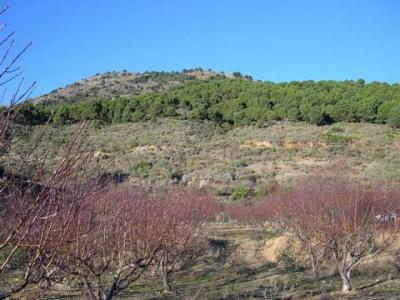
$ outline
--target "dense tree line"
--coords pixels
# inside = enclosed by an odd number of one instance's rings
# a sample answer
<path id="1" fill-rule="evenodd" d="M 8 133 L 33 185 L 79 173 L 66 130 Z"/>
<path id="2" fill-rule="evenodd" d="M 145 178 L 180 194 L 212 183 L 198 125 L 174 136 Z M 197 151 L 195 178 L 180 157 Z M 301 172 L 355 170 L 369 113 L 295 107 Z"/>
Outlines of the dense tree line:
<path id="1" fill-rule="evenodd" d="M 387 123 L 394 127 L 400 127 L 400 85 L 375 82 L 367 84 L 361 79 L 357 81 L 310 81 L 282 83 L 263 82 L 248 80 L 227 78 L 220 75 L 208 80 L 194 80 L 185 84 L 172 88 L 162 93 L 151 93 L 139 96 L 123 97 L 115 97 L 111 99 L 95 99 L 51 108 L 39 105 L 26 104 L 19 110 L 20 122 L 33 125 L 44 122 L 49 116 L 56 123 L 64 124 L 88 119 L 108 123 L 131 122 L 152 119 L 159 117 L 179 116 L 186 119 L 205 120 L 212 120 L 225 127 L 245 125 L 255 123 L 260 123 L 276 120 L 305 121 L 312 124 L 323 125 L 339 121 L 358 122 Z"/>

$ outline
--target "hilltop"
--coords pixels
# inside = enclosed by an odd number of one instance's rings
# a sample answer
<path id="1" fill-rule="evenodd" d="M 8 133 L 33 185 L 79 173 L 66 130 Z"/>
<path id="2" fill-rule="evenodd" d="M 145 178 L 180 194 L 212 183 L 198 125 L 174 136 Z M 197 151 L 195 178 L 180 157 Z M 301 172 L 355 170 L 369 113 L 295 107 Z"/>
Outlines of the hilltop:
<path id="1" fill-rule="evenodd" d="M 39 103 L 49 105 L 57 105 L 69 103 L 74 103 L 85 100 L 95 98 L 110 98 L 118 96 L 135 96 L 153 92 L 161 92 L 167 90 L 173 86 L 197 79 L 208 79 L 214 76 L 224 74 L 209 70 L 206 71 L 200 68 L 196 68 L 181 71 L 183 72 L 161 72 L 153 71 L 140 73 L 138 72 L 129 72 L 125 70 L 120 72 L 114 71 L 101 74 L 97 74 L 91 77 L 83 79 L 69 85 L 54 90 L 33 100 Z"/>

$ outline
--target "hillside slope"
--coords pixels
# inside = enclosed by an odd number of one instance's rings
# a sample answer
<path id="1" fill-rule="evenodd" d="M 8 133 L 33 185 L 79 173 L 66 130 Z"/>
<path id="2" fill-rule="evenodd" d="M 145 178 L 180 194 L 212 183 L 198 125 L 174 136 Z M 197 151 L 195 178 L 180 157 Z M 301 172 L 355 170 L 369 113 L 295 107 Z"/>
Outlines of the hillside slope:
<path id="1" fill-rule="evenodd" d="M 154 121 L 115 124 L 104 126 L 99 129 L 90 128 L 87 139 L 87 145 L 93 152 L 92 174 L 111 173 L 126 174 L 131 182 L 147 185 L 160 185 L 178 183 L 194 187 L 206 186 L 214 189 L 216 194 L 228 197 L 239 187 L 245 187 L 251 192 L 262 194 L 274 187 L 275 183 L 286 184 L 299 177 L 311 173 L 318 168 L 327 166 L 335 160 L 343 160 L 349 167 L 350 176 L 357 176 L 368 182 L 379 180 L 391 182 L 400 182 L 400 131 L 384 125 L 361 123 L 339 123 L 328 126 L 316 126 L 298 122 L 277 122 L 269 127 L 243 126 L 227 131 L 212 122 L 203 122 L 165 118 Z M 35 153 L 49 154 L 48 164 L 65 149 L 66 144 L 78 128 L 79 124 L 58 126 L 49 126 L 45 129 L 40 146 Z M 43 132 L 44 126 L 33 126 L 17 139 L 11 154 L 29 153 Z"/>

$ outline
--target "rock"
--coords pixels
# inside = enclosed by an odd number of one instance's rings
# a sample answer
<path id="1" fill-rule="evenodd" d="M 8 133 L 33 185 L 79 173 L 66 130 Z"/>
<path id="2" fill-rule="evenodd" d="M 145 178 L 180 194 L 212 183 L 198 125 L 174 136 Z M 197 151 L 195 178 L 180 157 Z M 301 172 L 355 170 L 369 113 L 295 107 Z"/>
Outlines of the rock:
<path id="1" fill-rule="evenodd" d="M 244 176 L 239 180 L 241 185 L 242 185 L 250 189 L 253 189 L 255 186 L 257 182 L 257 178 L 256 177 L 252 175 L 247 175 L 249 176 Z"/>
<path id="2" fill-rule="evenodd" d="M 218 188 L 216 193 L 220 196 L 229 196 L 233 193 L 234 189 L 232 186 L 223 186 Z"/>
<path id="3" fill-rule="evenodd" d="M 199 185 L 198 183 L 200 189 L 201 188 L 208 186 L 209 184 L 208 180 L 202 179 L 200 180 L 199 181 Z"/>
<path id="4" fill-rule="evenodd" d="M 253 297 L 255 298 L 259 298 L 266 299 L 267 294 L 268 294 L 266 289 L 264 288 L 259 288 L 253 291 Z"/>
<path id="5" fill-rule="evenodd" d="M 182 183 L 186 185 L 188 185 L 192 182 L 192 178 L 191 176 L 187 174 L 183 174 L 181 180 Z"/>

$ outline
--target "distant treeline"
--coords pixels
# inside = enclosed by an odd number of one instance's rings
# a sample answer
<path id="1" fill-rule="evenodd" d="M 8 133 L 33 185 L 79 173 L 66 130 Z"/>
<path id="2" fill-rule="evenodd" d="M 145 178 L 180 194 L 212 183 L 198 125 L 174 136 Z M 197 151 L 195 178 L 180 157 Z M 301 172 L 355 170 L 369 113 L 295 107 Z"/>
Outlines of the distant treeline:
<path id="1" fill-rule="evenodd" d="M 109 123 L 132 122 L 163 117 L 178 116 L 185 119 L 206 120 L 212 120 L 225 127 L 237 126 L 279 120 L 302 121 L 318 125 L 328 124 L 339 121 L 358 122 L 386 123 L 394 127 L 400 127 L 400 84 L 390 84 L 378 82 L 374 82 L 367 84 L 361 79 L 357 81 L 322 81 L 318 82 L 310 81 L 283 83 L 262 82 L 235 78 L 226 78 L 222 76 L 216 76 L 208 80 L 194 80 L 161 93 L 151 93 L 139 96 L 125 97 L 115 97 L 111 99 L 90 99 L 76 103 L 51 107 L 30 103 L 24 104 L 18 111 L 18 119 L 20 123 L 33 125 L 45 122 L 51 117 L 52 122 L 63 124 L 71 123 L 89 119 L 94 120 L 98 123 Z"/>

